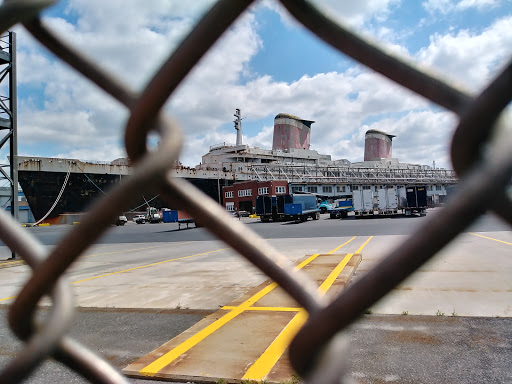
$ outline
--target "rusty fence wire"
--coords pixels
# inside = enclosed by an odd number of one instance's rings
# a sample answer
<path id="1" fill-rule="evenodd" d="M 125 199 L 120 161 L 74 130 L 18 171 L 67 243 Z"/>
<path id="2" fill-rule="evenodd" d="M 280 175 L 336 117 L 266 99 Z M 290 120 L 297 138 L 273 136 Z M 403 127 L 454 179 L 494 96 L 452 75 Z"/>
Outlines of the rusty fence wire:
<path id="1" fill-rule="evenodd" d="M 512 203 L 507 193 L 512 174 L 512 148 L 507 130 L 511 126 L 504 111 L 512 97 L 512 62 L 477 96 L 470 95 L 392 55 L 331 19 L 306 0 L 279 0 L 292 16 L 320 38 L 343 53 L 457 115 L 459 119 L 452 141 L 451 152 L 453 166 L 460 179 L 460 189 L 441 214 L 435 216 L 404 243 L 391 252 L 376 266 L 329 303 L 318 294 L 313 282 L 281 255 L 240 222 L 231 220 L 223 208 L 183 179 L 169 177 L 168 171 L 179 157 L 183 136 L 177 123 L 162 111 L 162 107 L 185 77 L 214 43 L 254 1 L 248 0 L 218 0 L 161 67 L 141 93 L 137 93 L 62 40 L 41 22 L 38 14 L 56 0 L 5 0 L 0 9 L 0 29 L 3 33 L 19 22 L 44 46 L 126 107 L 130 114 L 125 130 L 126 150 L 136 169 L 134 174 L 120 183 L 107 195 L 97 201 L 77 226 L 50 252 L 5 214 L 0 211 L 0 239 L 13 251 L 22 257 L 33 270 L 32 276 L 19 293 L 9 311 L 8 320 L 12 331 L 25 342 L 24 349 L 4 367 L 0 374 L 0 383 L 16 383 L 22 381 L 49 356 L 58 360 L 90 381 L 100 383 L 126 383 L 126 379 L 113 367 L 68 336 L 74 305 L 69 284 L 63 275 L 72 263 L 106 231 L 117 215 L 129 209 L 135 202 L 126 191 L 159 193 L 166 201 L 191 213 L 197 221 L 272 278 L 309 312 L 309 318 L 290 344 L 290 360 L 295 370 L 308 382 L 337 383 L 344 377 L 339 332 L 433 256 L 482 214 L 490 210 L 512 224 Z M 41 324 L 34 321 L 38 303 L 46 295 L 52 299 L 50 315 Z M 161 137 L 159 150 L 148 152 L 146 142 L 150 131 L 158 133 Z"/>

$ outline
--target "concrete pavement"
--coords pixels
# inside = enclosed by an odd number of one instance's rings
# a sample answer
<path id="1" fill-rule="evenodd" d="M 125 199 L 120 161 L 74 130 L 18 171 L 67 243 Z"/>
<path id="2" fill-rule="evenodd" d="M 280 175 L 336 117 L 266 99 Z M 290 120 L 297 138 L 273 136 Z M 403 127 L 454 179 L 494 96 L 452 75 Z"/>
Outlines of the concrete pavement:
<path id="1" fill-rule="evenodd" d="M 106 244 L 94 246 L 68 273 L 77 297 L 78 305 L 85 308 L 147 308 L 216 310 L 231 303 L 236 307 L 236 300 L 267 279 L 264 275 L 218 241 L 191 241 L 153 244 Z M 393 348 L 406 347 L 407 340 L 434 340 L 430 335 L 436 328 L 419 328 L 413 324 L 425 318 L 410 315 L 428 315 L 435 321 L 466 324 L 464 316 L 499 317 L 511 317 L 512 289 L 511 284 L 512 260 L 509 256 L 512 244 L 512 231 L 495 231 L 462 234 L 440 253 L 437 257 L 371 309 L 373 316 L 380 314 L 398 314 L 381 332 L 392 332 L 398 343 Z M 267 241 L 295 262 L 306 254 L 325 253 L 352 239 L 341 232 L 339 237 L 292 239 L 272 239 Z M 353 278 L 358 278 L 391 249 L 404 241 L 404 235 L 373 236 L 362 251 L 362 261 Z M 0 304 L 9 304 L 30 274 L 29 268 L 19 263 L 0 270 Z M 335 252 L 344 254 L 354 253 L 370 236 L 359 236 Z M 380 375 L 375 372 L 370 375 L 365 369 L 356 367 L 352 369 L 353 377 L 365 382 L 364 374 L 372 378 L 369 382 L 375 382 Z M 512 347 L 501 339 L 495 337 L 499 352 L 510 355 Z M 286 323 L 293 311 L 274 311 L 280 323 Z M 394 369 L 380 376 L 381 381 L 387 377 L 389 381 L 398 375 Z M 393 323 L 403 323 L 402 319 L 410 319 L 411 325 L 406 327 Z M 312 229 L 324 223 L 308 222 Z M 443 350 L 447 347 L 442 342 L 436 345 Z M 510 377 L 510 370 L 498 377 Z M 487 340 L 489 345 L 493 345 L 492 340 Z M 222 311 L 233 311 L 227 307 Z M 441 372 L 435 377 L 443 377 Z M 217 358 L 210 355 L 208 359 Z"/>

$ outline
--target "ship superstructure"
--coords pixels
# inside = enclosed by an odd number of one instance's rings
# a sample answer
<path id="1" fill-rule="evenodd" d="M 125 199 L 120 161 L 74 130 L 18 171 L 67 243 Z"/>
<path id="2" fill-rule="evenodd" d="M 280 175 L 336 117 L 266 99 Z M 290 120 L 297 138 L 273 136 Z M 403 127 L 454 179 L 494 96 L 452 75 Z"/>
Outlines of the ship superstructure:
<path id="1" fill-rule="evenodd" d="M 282 113 L 276 116 L 274 122 L 274 138 L 272 151 L 242 144 L 241 135 L 237 135 L 238 144 L 232 145 L 225 143 L 212 146 L 207 154 L 203 155 L 201 163 L 195 167 L 187 167 L 176 163 L 169 173 L 174 176 L 186 179 L 218 202 L 222 203 L 221 189 L 238 181 L 253 180 L 257 181 L 284 180 L 290 184 L 290 190 L 294 192 L 302 191 L 322 194 L 327 197 L 350 191 L 353 186 L 420 184 L 430 186 L 430 191 L 445 194 L 446 187 L 457 183 L 455 172 L 449 170 L 435 169 L 429 166 L 402 163 L 391 157 L 391 135 L 373 130 L 367 132 L 365 151 L 369 148 L 371 160 L 353 163 L 346 159 L 332 160 L 330 155 L 324 155 L 310 149 L 310 132 L 313 121 Z M 18 156 L 19 181 L 36 220 L 44 216 L 60 196 L 48 219 L 69 212 L 83 212 L 92 201 L 125 177 L 129 177 L 133 171 L 128 159 L 118 159 L 111 162 L 94 162 L 72 159 Z M 158 208 L 169 206 L 154 196 L 140 196 L 140 205 L 150 204 Z M 236 124 L 237 132 L 241 132 L 241 117 L 238 109 Z M 375 157 L 385 153 L 387 157 Z"/>

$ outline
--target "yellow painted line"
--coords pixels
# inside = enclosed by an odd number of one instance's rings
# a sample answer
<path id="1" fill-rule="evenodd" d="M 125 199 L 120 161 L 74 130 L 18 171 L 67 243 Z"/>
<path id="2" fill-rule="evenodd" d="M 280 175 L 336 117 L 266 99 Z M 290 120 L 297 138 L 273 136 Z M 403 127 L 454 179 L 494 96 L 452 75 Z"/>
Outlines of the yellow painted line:
<path id="1" fill-rule="evenodd" d="M 165 245 L 156 246 L 141 248 L 132 249 L 117 251 L 105 253 L 86 255 L 80 257 L 78 261 L 81 261 L 82 258 L 89 257 L 93 257 L 109 255 L 117 254 L 122 253 L 139 251 L 160 248 L 169 247 L 169 243 L 165 243 Z M 190 241 L 188 242 L 172 243 L 172 245 L 179 245 L 191 243 L 194 241 Z"/>
<path id="2" fill-rule="evenodd" d="M 186 256 L 167 260 L 149 264 L 136 267 L 123 270 L 105 274 L 92 277 L 85 279 L 72 282 L 74 284 L 92 280 L 100 278 L 117 274 L 124 273 L 140 269 L 158 265 L 170 262 L 199 256 L 208 254 L 225 250 L 231 248 L 225 248 L 193 255 Z"/>
<path id="3" fill-rule="evenodd" d="M 142 374 L 146 376 L 154 376 L 162 369 L 180 356 L 239 315 L 249 308 L 255 303 L 278 286 L 277 283 L 273 282 L 248 299 L 237 307 L 232 310 L 185 341 L 160 357 L 139 371 Z M 300 269 L 319 256 L 319 254 L 314 254 L 294 268 L 296 269 Z"/>
<path id="4" fill-rule="evenodd" d="M 360 247 L 355 253 L 347 254 L 344 258 L 336 267 L 325 280 L 319 288 L 320 293 L 325 294 L 332 285 L 343 269 L 349 261 L 352 258 L 353 254 L 359 254 L 362 250 L 374 236 L 370 236 Z"/>
<path id="5" fill-rule="evenodd" d="M 99 275 L 85 279 L 79 280 L 72 282 L 72 284 L 75 284 L 96 279 L 113 275 L 132 271 L 169 262 L 185 259 L 189 258 L 208 254 L 225 250 L 231 248 L 225 248 L 203 253 L 192 255 L 171 259 L 159 262 L 149 264 L 141 266 L 128 269 L 101 275 Z M 16 298 L 16 296 L 11 296 L 13 297 L 2 298 L 0 301 L 4 301 Z"/>
<path id="6" fill-rule="evenodd" d="M 262 380 L 267 375 L 293 339 L 294 337 L 306 321 L 308 317 L 306 310 L 302 310 L 297 314 L 293 318 L 266 350 L 246 372 L 242 378 L 242 380 Z"/>
<path id="7" fill-rule="evenodd" d="M 0 262 L 0 265 L 6 265 L 14 263 L 21 263 L 25 261 L 26 260 L 13 260 L 11 261 L 6 261 Z"/>
<path id="8" fill-rule="evenodd" d="M 287 312 L 298 312 L 303 309 L 300 307 L 250 307 L 245 310 L 250 311 L 275 311 L 280 312 L 278 311 Z M 228 310 L 232 310 L 237 308 L 239 307 L 233 306 L 224 306 L 220 309 Z"/>
<path id="9" fill-rule="evenodd" d="M 318 254 L 314 254 L 307 259 L 302 262 L 293 269 L 296 270 L 301 269 L 315 259 L 320 255 Z"/>
<path id="10" fill-rule="evenodd" d="M 240 305 L 194 335 L 187 340 L 139 371 L 146 376 L 153 376 L 159 371 L 181 355 L 227 323 L 240 314 L 257 301 L 277 287 L 277 283 L 272 283 L 266 287 Z"/>
<path id="11" fill-rule="evenodd" d="M 287 325 L 260 357 L 252 364 L 243 376 L 242 380 L 262 380 L 272 369 L 284 352 L 296 334 L 300 329 L 307 319 L 308 315 L 306 311 L 300 311 Z M 353 254 L 348 254 L 343 259 L 320 286 L 319 290 L 323 295 L 331 287 L 335 280 L 349 261 Z M 370 236 L 355 253 L 360 253 L 363 249 L 374 236 Z M 354 239 L 352 238 L 349 242 Z"/>
<path id="12" fill-rule="evenodd" d="M 512 245 L 512 243 L 504 241 L 489 237 L 481 235 L 476 233 L 471 233 L 470 231 L 470 234 L 480 237 L 495 241 L 509 245 Z"/>
<path id="13" fill-rule="evenodd" d="M 328 254 L 331 254 L 335 252 L 339 249 L 346 245 L 356 238 L 356 236 L 353 237 L 349 240 L 341 245 L 332 250 L 333 251 L 328 252 Z"/>

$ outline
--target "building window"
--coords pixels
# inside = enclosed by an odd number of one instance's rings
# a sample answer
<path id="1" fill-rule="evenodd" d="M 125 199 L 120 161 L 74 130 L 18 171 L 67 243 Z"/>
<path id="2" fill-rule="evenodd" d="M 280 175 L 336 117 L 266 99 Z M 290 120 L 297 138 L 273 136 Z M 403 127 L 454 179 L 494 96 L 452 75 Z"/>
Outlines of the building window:
<path id="1" fill-rule="evenodd" d="M 303 191 L 302 186 L 293 186 L 292 189 L 292 193 L 301 192 Z"/>
<path id="2" fill-rule="evenodd" d="M 225 192 L 225 198 L 233 198 L 234 196 L 234 195 L 233 191 L 227 191 L 229 192 Z"/>
<path id="3" fill-rule="evenodd" d="M 251 196 L 252 196 L 252 189 L 247 189 L 245 190 L 239 190 L 238 193 L 238 197 Z"/>
<path id="4" fill-rule="evenodd" d="M 234 211 L 234 202 L 230 202 L 226 203 L 226 210 L 230 212 Z"/>
<path id="5" fill-rule="evenodd" d="M 344 186 L 337 186 L 337 192 L 339 193 L 343 192 L 346 192 L 346 187 Z"/>
<path id="6" fill-rule="evenodd" d="M 307 188 L 307 192 L 312 193 L 317 193 L 317 186 L 308 186 Z"/>
<path id="7" fill-rule="evenodd" d="M 436 190 L 440 190 L 438 191 L 442 190 L 442 186 L 438 185 L 436 186 Z"/>
<path id="8" fill-rule="evenodd" d="M 325 193 L 332 193 L 332 186 L 323 186 L 322 188 L 322 192 Z"/>
<path id="9" fill-rule="evenodd" d="M 286 192 L 286 187 L 282 186 L 276 186 L 275 189 L 275 193 L 278 194 L 285 194 Z"/>
<path id="10" fill-rule="evenodd" d="M 258 195 L 265 195 L 269 194 L 269 188 L 267 187 L 260 187 L 262 188 L 258 188 Z"/>

